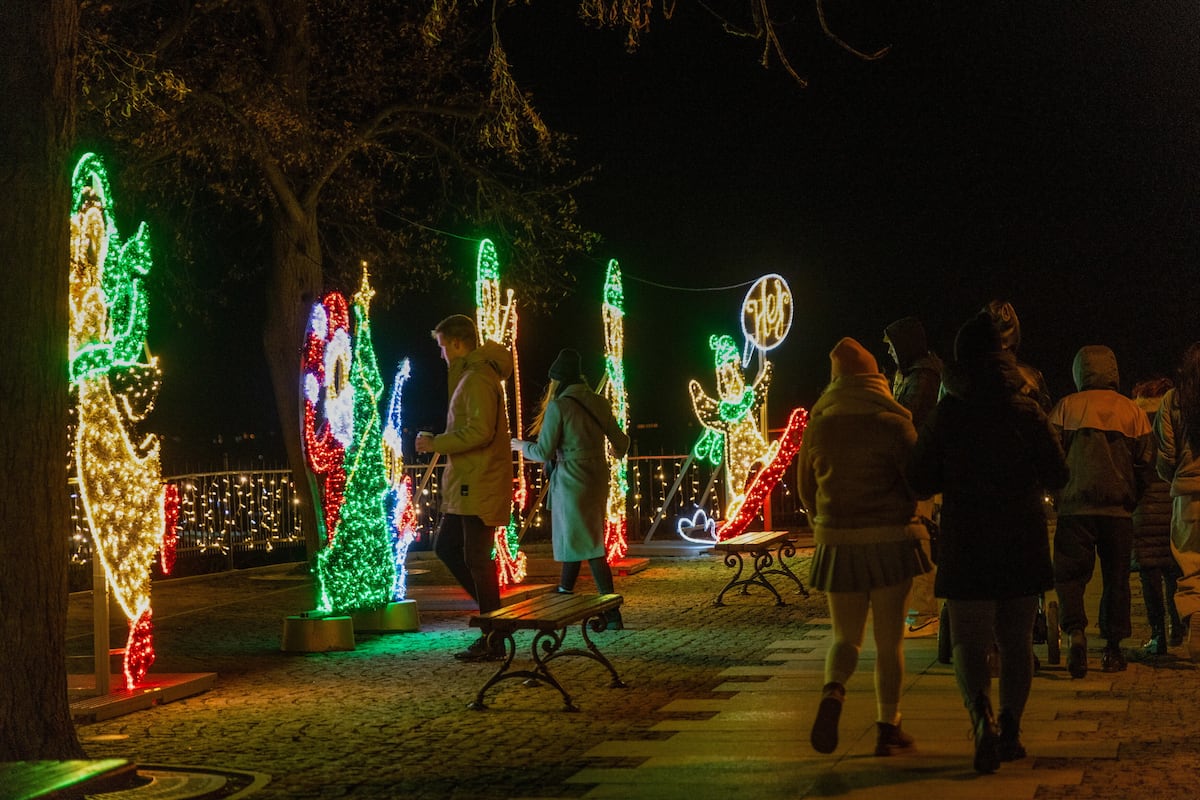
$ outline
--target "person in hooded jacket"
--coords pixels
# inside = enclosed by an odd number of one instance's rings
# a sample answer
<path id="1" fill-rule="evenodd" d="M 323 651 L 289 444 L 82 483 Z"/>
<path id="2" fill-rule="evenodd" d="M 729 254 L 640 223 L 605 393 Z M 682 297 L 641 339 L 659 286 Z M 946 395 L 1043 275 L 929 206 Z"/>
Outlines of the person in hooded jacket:
<path id="1" fill-rule="evenodd" d="M 475 321 L 464 315 L 453 315 L 440 321 L 432 332 L 448 368 L 449 405 L 444 433 L 415 438 L 416 452 L 446 454 L 447 460 L 441 483 L 442 516 L 435 538 L 435 552 L 460 584 L 477 603 L 481 614 L 501 608 L 497 570 L 491 558 L 495 528 L 508 525 L 512 507 L 512 462 L 507 412 L 502 383 L 513 371 L 512 355 L 502 345 L 489 341 L 477 346 Z M 471 661 L 494 660 L 503 656 L 502 644 L 488 645 L 482 636 L 454 657 Z"/>
<path id="2" fill-rule="evenodd" d="M 1175 600 L 1181 618 L 1186 621 L 1188 653 L 1193 662 L 1200 662 L 1200 341 L 1189 346 L 1183 356 L 1177 375 L 1176 386 L 1166 393 L 1154 424 L 1154 432 L 1157 445 L 1156 469 L 1159 476 L 1170 481 L 1170 493 L 1172 498 L 1171 551 L 1181 570 Z"/>
<path id="3" fill-rule="evenodd" d="M 1174 599 L 1180 571 L 1171 550 L 1172 499 L 1169 482 L 1148 469 L 1145 489 L 1132 516 L 1134 530 L 1131 569 L 1140 573 L 1142 593 L 1151 634 L 1137 655 L 1153 657 L 1167 654 L 1169 649 L 1183 643 L 1183 624 Z M 1134 402 L 1147 413 L 1152 429 L 1161 406 L 1163 396 L 1173 385 L 1169 378 L 1160 377 L 1141 381 L 1131 391 Z"/>
<path id="4" fill-rule="evenodd" d="M 537 441 L 511 440 L 511 447 L 530 459 L 545 463 L 549 468 L 549 502 L 554 560 L 562 562 L 561 577 L 557 592 L 572 593 L 583 561 L 587 561 L 600 594 L 614 594 L 613 576 L 606 558 L 604 538 L 609 482 L 606 441 L 610 443 L 616 456 L 621 457 L 629 450 L 630 438 L 620 427 L 607 401 L 589 388 L 581 371 L 581 357 L 575 349 L 562 349 L 549 369 L 549 383 L 538 415 L 530 429 Z M 620 610 L 614 609 L 606 614 L 608 630 L 623 628 Z"/>
<path id="5" fill-rule="evenodd" d="M 893 376 L 892 391 L 895 400 L 911 412 L 914 426 L 919 433 L 925 419 L 937 403 L 941 389 L 943 362 L 928 346 L 925 328 L 918 318 L 910 316 L 897 320 L 885 327 L 883 340 L 897 368 Z M 906 624 L 905 636 L 936 636 L 939 632 L 939 611 L 933 588 L 936 577 L 936 569 L 914 578 Z M 940 498 L 934 497 L 918 501 L 917 514 L 936 523 Z"/>
<path id="6" fill-rule="evenodd" d="M 913 577 L 931 570 L 926 529 L 915 517 L 916 499 L 904 478 L 904 467 L 916 439 L 910 412 L 894 400 L 874 357 L 852 338 L 842 338 L 831 351 L 831 382 L 813 407 L 798 455 L 798 491 L 814 534 L 815 547 L 810 576 L 811 585 L 826 593 L 835 638 L 825 660 L 825 682 L 810 736 L 812 747 L 820 753 L 833 753 L 838 743 L 838 725 L 846 693 L 845 684 L 855 671 L 864 638 L 868 611 L 872 616 L 876 648 L 875 675 L 877 722 L 876 756 L 886 756 L 913 746 L 912 737 L 902 730 L 899 701 L 904 672 L 903 645 L 904 620 Z"/>
<path id="7" fill-rule="evenodd" d="M 1123 671 L 1127 666 L 1120 642 L 1131 635 L 1130 568 L 1133 532 L 1132 514 L 1144 490 L 1154 451 L 1148 417 L 1133 401 L 1118 392 L 1119 376 L 1115 353 L 1104 345 L 1088 345 L 1079 349 L 1073 363 L 1073 378 L 1078 391 L 1059 400 L 1048 417 L 1060 437 L 1071 473 L 1057 500 L 1058 515 L 1054 546 L 1055 588 L 1061 605 L 1061 628 L 1069 635 L 1068 672 L 1077 679 L 1086 675 L 1088 668 L 1084 593 L 1099 558 L 1102 584 L 1098 623 L 1101 635 L 1106 641 L 1100 664 L 1104 672 Z"/>
<path id="8" fill-rule="evenodd" d="M 883 340 L 888 347 L 889 354 L 897 367 L 892 383 L 892 393 L 895 399 L 912 413 L 914 427 L 919 431 L 924 419 L 937 403 L 942 378 L 943 362 L 928 346 L 925 329 L 918 318 L 910 316 L 897 320 L 885 327 Z"/>
<path id="9" fill-rule="evenodd" d="M 1021 344 L 1021 327 L 1019 319 L 1011 302 L 995 299 L 985 305 L 981 313 L 987 314 L 1000 337 L 1002 348 L 1016 356 Z M 1033 398 L 1047 414 L 1051 410 L 1053 403 L 1044 377 L 1041 371 L 1031 365 L 1016 359 L 1016 367 L 1022 378 L 1021 393 Z"/>
<path id="10" fill-rule="evenodd" d="M 908 479 L 917 495 L 943 494 L 936 595 L 947 599 L 956 681 L 972 719 L 975 744 L 974 768 L 983 773 L 994 772 L 1001 762 L 1025 757 L 1019 736 L 1020 723 L 1030 691 L 1033 673 L 1032 636 L 1040 595 L 1054 584 L 1043 492 L 1060 488 L 1068 480 L 1064 454 L 1039 405 L 1021 390 L 1025 382 L 1010 351 L 1005 350 L 987 314 L 979 313 L 960 328 L 955 341 L 955 360 L 944 369 L 945 393 L 923 427 L 909 464 Z M 994 645 L 999 653 L 999 721 L 994 717 L 990 696 L 991 674 L 987 657 Z"/>

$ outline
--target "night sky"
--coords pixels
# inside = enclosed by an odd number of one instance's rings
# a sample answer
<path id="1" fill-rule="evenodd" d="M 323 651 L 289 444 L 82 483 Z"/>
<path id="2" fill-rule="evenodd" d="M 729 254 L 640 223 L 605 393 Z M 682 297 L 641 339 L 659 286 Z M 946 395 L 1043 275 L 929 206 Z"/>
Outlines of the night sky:
<path id="1" fill-rule="evenodd" d="M 599 296 L 607 259 L 617 257 L 625 273 L 627 366 L 633 421 L 668 424 L 668 442 L 648 441 L 644 450 L 686 450 L 698 431 L 688 427 L 687 378 L 714 389 L 709 333 L 740 335 L 739 310 L 748 283 L 770 271 L 786 276 L 796 300 L 795 321 L 786 343 L 772 354 L 775 376 L 769 407 L 776 426 L 794 404 L 810 405 L 828 379 L 828 350 L 840 336 L 856 336 L 889 368 L 881 336 L 884 325 L 907 314 L 923 319 L 935 350 L 949 357 L 956 327 L 993 296 L 1011 299 L 1023 323 L 1022 358 L 1043 370 L 1055 398 L 1071 390 L 1070 360 L 1082 344 L 1107 344 L 1116 352 L 1125 392 L 1140 378 L 1170 373 L 1185 346 L 1200 337 L 1196 272 L 1200 241 L 1197 195 L 1200 143 L 1200 6 L 1172 0 L 1147 6 L 1111 2 L 1024 4 L 971 3 L 968 11 L 925 2 L 890 15 L 881 3 L 870 13 L 829 19 L 841 36 L 865 49 L 892 44 L 888 57 L 868 64 L 845 54 L 821 37 L 811 3 L 792 4 L 799 16 L 781 21 L 797 68 L 811 83 L 803 90 L 777 67 L 761 69 L 757 43 L 724 36 L 698 5 L 680 0 L 674 20 L 656 23 L 636 54 L 625 53 L 620 34 L 590 30 L 572 19 L 569 3 L 544 3 L 512 11 L 504 26 L 513 68 L 551 125 L 578 136 L 581 163 L 600 163 L 600 178 L 579 195 L 584 222 L 605 237 L 593 260 L 574 265 L 581 291 L 551 316 L 523 312 L 520 353 L 528 398 L 540 392 L 546 367 L 562 345 L 583 351 L 586 371 L 598 378 L 602 353 Z M 426 299 L 373 315 L 377 348 L 385 376 L 402 354 L 415 356 L 417 375 L 406 398 L 415 425 L 441 425 L 445 375 L 427 331 L 444 313 L 472 312 L 470 297 Z M 260 369 L 252 343 L 228 370 L 243 419 L 211 411 L 211 425 L 233 430 L 271 424 L 267 379 L 238 373 Z M 178 408 L 192 390 L 164 390 L 163 403 Z M 463 270 L 473 270 L 473 245 L 463 241 Z"/>

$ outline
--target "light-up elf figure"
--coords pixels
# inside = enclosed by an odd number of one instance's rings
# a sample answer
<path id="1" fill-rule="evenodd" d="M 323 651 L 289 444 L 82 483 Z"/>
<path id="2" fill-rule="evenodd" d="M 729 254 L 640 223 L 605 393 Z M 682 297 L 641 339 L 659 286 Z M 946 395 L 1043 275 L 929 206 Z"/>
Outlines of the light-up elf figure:
<path id="1" fill-rule="evenodd" d="M 706 430 L 693 450 L 698 459 L 705 458 L 712 464 L 723 464 L 727 503 L 726 517 L 733 516 L 741 502 L 743 489 L 751 476 L 762 463 L 767 451 L 767 443 L 759 427 L 758 412 L 765 400 L 772 373 L 772 364 L 766 360 L 751 386 L 745 384 L 739 348 L 732 337 L 727 335 L 712 335 L 708 343 L 714 354 L 717 397 L 707 395 L 699 382 L 693 379 L 689 383 L 689 391 L 697 418 Z"/>
<path id="2" fill-rule="evenodd" d="M 624 302 L 622 277 L 618 262 L 612 258 L 607 267 L 602 311 L 605 347 L 605 364 L 606 380 L 600 392 L 609 402 L 614 418 L 622 431 L 628 433 L 628 409 L 624 368 L 623 338 Z M 628 492 L 626 455 L 616 458 L 609 453 L 609 485 L 605 527 L 605 546 L 607 559 L 610 564 L 624 557 L 628 550 L 626 500 Z"/>
<path id="3" fill-rule="evenodd" d="M 130 690 L 142 682 L 153 660 L 150 565 L 168 532 L 157 436 L 137 436 L 136 427 L 152 409 L 161 375 L 156 359 L 149 356 L 146 342 L 148 301 L 141 281 L 151 269 L 149 237 L 143 222 L 134 237 L 122 244 L 117 233 L 106 171 L 98 155 L 86 154 L 76 166 L 73 179 L 69 303 L 69 373 L 78 413 L 73 452 L 80 493 L 92 538 L 93 553 L 103 568 L 108 586 L 130 623 L 124 658 L 125 687 Z"/>
<path id="4" fill-rule="evenodd" d="M 520 374 L 517 347 L 518 316 L 512 289 L 502 295 L 499 274 L 499 259 L 494 245 L 489 239 L 482 239 L 477 257 L 476 302 L 476 326 L 480 344 L 491 341 L 499 344 L 511 353 L 513 364 L 514 407 L 516 432 L 523 430 Z M 519 455 L 513 494 L 514 511 L 506 528 L 497 528 L 494 554 L 501 586 L 519 583 L 524 580 L 526 572 L 526 555 L 519 551 L 520 522 L 517 512 L 525 507 L 528 497 L 523 456 Z M 507 409 L 508 397 L 506 392 L 503 398 Z"/>
<path id="5" fill-rule="evenodd" d="M 768 442 L 760 430 L 758 421 L 772 373 L 772 365 L 765 355 L 782 342 L 790 328 L 792 319 L 792 296 L 785 280 L 777 274 L 768 274 L 757 280 L 744 298 L 742 309 L 742 327 L 745 338 L 744 353 L 739 356 L 734 340 L 728 336 L 712 336 L 709 343 L 715 354 L 718 394 L 716 398 L 706 396 L 696 380 L 691 381 L 689 387 L 696 415 L 707 430 L 697 443 L 694 454 L 698 460 L 707 459 L 715 465 L 724 462 L 727 506 L 723 521 L 716 531 L 717 540 L 724 540 L 740 534 L 762 509 L 798 450 L 807 421 L 807 411 L 802 408 L 792 409 L 783 432 L 778 439 Z M 755 352 L 759 355 L 760 369 L 752 386 L 745 386 L 742 370 Z"/>
<path id="6" fill-rule="evenodd" d="M 326 546 L 316 555 L 317 610 L 328 615 L 380 609 L 391 600 L 396 582 L 396 568 L 384 500 L 388 488 L 384 460 L 384 446 L 379 404 L 384 389 L 373 350 L 369 320 L 369 303 L 373 295 L 364 264 L 363 280 L 352 305 L 355 327 L 351 337 L 346 301 L 339 293 L 331 293 L 312 308 L 302 363 L 304 406 L 304 442 L 310 467 L 321 480 Z"/>

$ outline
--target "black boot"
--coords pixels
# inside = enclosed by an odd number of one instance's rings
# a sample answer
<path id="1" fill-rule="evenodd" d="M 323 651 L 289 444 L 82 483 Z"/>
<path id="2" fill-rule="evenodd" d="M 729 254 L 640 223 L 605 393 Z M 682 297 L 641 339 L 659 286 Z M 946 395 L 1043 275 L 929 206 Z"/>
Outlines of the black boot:
<path id="1" fill-rule="evenodd" d="M 877 721 L 877 740 L 875 750 L 875 756 L 888 756 L 912 748 L 914 744 L 913 738 L 902 730 L 899 720 L 895 725 Z"/>
<path id="2" fill-rule="evenodd" d="M 993 773 L 999 768 L 1000 761 L 999 744 L 999 734 L 989 698 L 986 694 L 980 693 L 975 700 L 971 710 L 975 748 L 973 765 L 977 772 L 988 774 Z"/>
<path id="3" fill-rule="evenodd" d="M 999 733 L 998 752 L 1000 762 L 1016 761 L 1026 757 L 1026 751 L 1020 740 L 1019 725 L 1011 711 L 1005 709 L 1001 714 L 998 721 Z"/>
<path id="4" fill-rule="evenodd" d="M 623 630 L 624 626 L 621 612 L 619 608 L 615 608 L 605 612 L 606 626 L 606 630 L 610 631 Z"/>

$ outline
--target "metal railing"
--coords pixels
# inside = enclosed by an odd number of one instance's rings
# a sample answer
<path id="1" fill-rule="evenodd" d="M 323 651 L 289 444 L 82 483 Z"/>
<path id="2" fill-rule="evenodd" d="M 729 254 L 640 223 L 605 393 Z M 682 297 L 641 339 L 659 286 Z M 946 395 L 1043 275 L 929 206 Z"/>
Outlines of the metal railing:
<path id="1" fill-rule="evenodd" d="M 186 575 L 304 560 L 306 553 L 299 506 L 303 501 L 287 469 L 229 470 L 172 476 L 163 479 L 177 488 L 180 500 L 174 575 Z M 704 538 L 694 523 L 720 518 L 724 500 L 719 479 L 714 480 L 713 470 L 682 455 L 632 456 L 628 461 L 627 527 L 630 544 L 641 542 L 652 532 L 654 541 L 678 541 L 680 521 L 698 538 Z M 89 588 L 91 579 L 91 542 L 86 517 L 75 486 L 70 486 L 74 505 L 70 568 L 72 589 Z M 549 541 L 549 515 L 532 501 L 540 495 L 544 472 L 539 464 L 525 462 L 525 476 L 528 501 L 522 513 L 528 518 L 523 541 Z M 430 549 L 440 498 L 441 465 L 435 467 L 416 499 L 419 537 L 413 549 Z M 771 516 L 774 528 L 803 526 L 804 514 L 788 482 L 783 482 L 772 494 Z M 428 465 L 414 464 L 406 466 L 415 486 L 420 486 Z"/>

